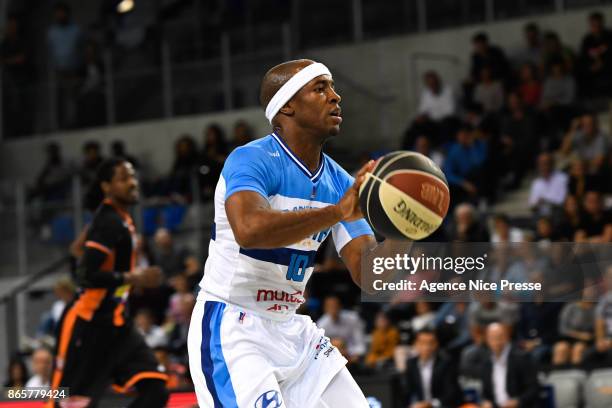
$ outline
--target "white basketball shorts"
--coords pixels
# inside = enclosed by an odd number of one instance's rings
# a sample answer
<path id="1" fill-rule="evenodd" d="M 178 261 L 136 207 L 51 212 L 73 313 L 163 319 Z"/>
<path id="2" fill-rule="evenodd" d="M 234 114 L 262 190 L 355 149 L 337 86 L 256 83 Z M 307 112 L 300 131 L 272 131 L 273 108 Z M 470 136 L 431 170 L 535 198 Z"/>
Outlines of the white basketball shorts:
<path id="1" fill-rule="evenodd" d="M 189 362 L 190 369 L 200 408 L 311 408 L 316 406 L 323 392 L 334 377 L 346 364 L 346 360 L 308 316 L 295 315 L 287 321 L 274 321 L 248 312 L 236 306 L 217 301 L 198 299 L 192 315 L 188 338 Z"/>

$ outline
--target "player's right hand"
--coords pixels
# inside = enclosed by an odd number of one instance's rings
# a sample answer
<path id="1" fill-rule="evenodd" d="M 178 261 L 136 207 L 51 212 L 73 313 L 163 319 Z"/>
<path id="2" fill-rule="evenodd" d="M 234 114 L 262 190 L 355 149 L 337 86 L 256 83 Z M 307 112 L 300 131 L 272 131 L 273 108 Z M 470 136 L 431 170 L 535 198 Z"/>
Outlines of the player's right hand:
<path id="1" fill-rule="evenodd" d="M 365 181 L 366 173 L 371 172 L 375 165 L 375 160 L 371 160 L 363 166 L 358 172 L 353 185 L 348 189 L 340 200 L 337 205 L 341 214 L 342 221 L 354 221 L 363 217 L 359 205 L 359 191 L 361 184 Z"/>
<path id="2" fill-rule="evenodd" d="M 137 268 L 133 271 L 128 274 L 130 277 L 130 283 L 135 286 L 138 286 L 144 288 L 155 288 L 160 286 L 162 282 L 162 273 L 160 268 L 156 266 L 141 268 Z"/>

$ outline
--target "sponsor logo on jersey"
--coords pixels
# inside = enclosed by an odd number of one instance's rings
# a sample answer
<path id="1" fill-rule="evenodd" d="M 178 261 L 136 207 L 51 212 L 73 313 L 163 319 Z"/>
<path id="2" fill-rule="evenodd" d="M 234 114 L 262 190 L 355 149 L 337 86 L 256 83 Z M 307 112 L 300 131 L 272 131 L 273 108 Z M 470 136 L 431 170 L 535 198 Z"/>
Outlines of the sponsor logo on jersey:
<path id="1" fill-rule="evenodd" d="M 282 406 L 283 402 L 281 396 L 279 392 L 275 390 L 269 390 L 260 395 L 254 404 L 254 408 L 278 408 Z"/>
<path id="2" fill-rule="evenodd" d="M 295 304 L 301 304 L 305 301 L 303 297 L 303 291 L 299 290 L 293 293 L 289 293 L 281 290 L 263 289 L 258 289 L 256 301 L 261 302 L 273 301 L 280 302 Z"/>
<path id="3" fill-rule="evenodd" d="M 280 153 L 277 151 L 273 152 L 268 152 L 268 154 L 272 157 L 280 157 Z"/>
<path id="4" fill-rule="evenodd" d="M 329 355 L 334 351 L 335 347 L 331 345 L 331 343 L 329 338 L 325 336 L 321 336 L 319 340 L 319 344 L 315 347 L 316 350 L 314 358 L 316 361 L 320 356 L 322 353 L 324 357 L 329 357 Z"/>

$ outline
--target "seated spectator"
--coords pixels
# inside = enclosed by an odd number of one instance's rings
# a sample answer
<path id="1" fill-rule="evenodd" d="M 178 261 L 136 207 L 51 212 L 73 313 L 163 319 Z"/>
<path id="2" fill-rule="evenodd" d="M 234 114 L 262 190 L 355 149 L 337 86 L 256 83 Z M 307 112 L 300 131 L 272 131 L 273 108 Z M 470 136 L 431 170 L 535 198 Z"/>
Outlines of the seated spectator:
<path id="1" fill-rule="evenodd" d="M 196 176 L 198 169 L 199 161 L 197 148 L 194 139 L 189 135 L 185 134 L 180 137 L 175 144 L 175 156 L 172 168 L 166 182 L 166 194 L 180 202 L 191 200 L 192 190 L 192 177 Z"/>
<path id="2" fill-rule="evenodd" d="M 551 63 L 550 70 L 544 81 L 541 100 L 541 106 L 544 110 L 567 109 L 574 103 L 576 92 L 575 82 L 572 76 L 568 74 L 562 61 L 556 60 Z"/>
<path id="3" fill-rule="evenodd" d="M 141 308 L 136 314 L 134 318 L 134 323 L 137 330 L 143 337 L 147 345 L 151 348 L 166 346 L 167 342 L 166 334 L 162 328 L 154 324 L 154 317 L 152 312 L 148 309 Z"/>
<path id="4" fill-rule="evenodd" d="M 512 345 L 507 328 L 497 322 L 487 326 L 486 335 L 486 342 L 490 352 L 490 358 L 482 368 L 481 379 L 483 383 L 483 398 L 484 402 L 480 407 L 487 408 L 499 407 L 508 408 L 519 408 L 536 407 L 538 394 L 537 372 L 529 357 Z"/>
<path id="5" fill-rule="evenodd" d="M 413 332 L 417 332 L 423 329 L 431 327 L 434 319 L 435 319 L 435 313 L 432 307 L 431 303 L 423 301 L 416 301 L 415 304 L 415 314 L 411 320 L 411 328 Z"/>
<path id="6" fill-rule="evenodd" d="M 533 22 L 529 22 L 524 27 L 524 38 L 525 42 L 522 48 L 515 54 L 513 58 L 515 65 L 521 66 L 519 65 L 529 64 L 535 66 L 540 63 L 542 56 L 542 52 L 541 35 L 540 30 L 537 24 Z"/>
<path id="7" fill-rule="evenodd" d="M 170 283 L 175 292 L 170 297 L 167 315 L 171 320 L 175 321 L 180 320 L 182 312 L 182 305 L 185 301 L 185 299 L 194 299 L 194 295 L 190 289 L 187 275 L 181 272 L 170 279 Z"/>
<path id="8" fill-rule="evenodd" d="M 538 297 L 534 302 L 524 302 L 520 304 L 520 310 L 519 319 L 517 325 L 517 334 L 520 348 L 530 354 L 533 360 L 539 363 L 544 363 L 544 361 L 548 361 L 553 344 L 558 340 L 558 317 L 562 304 L 557 302 L 547 302 Z"/>
<path id="9" fill-rule="evenodd" d="M 512 328 L 518 319 L 517 309 L 518 305 L 509 303 L 504 301 L 494 302 L 486 300 L 486 301 L 472 302 L 468 308 L 468 318 L 471 329 L 479 332 L 484 333 L 486 327 L 493 323 L 500 323 Z"/>
<path id="10" fill-rule="evenodd" d="M 438 310 L 432 323 L 439 338 L 442 347 L 451 353 L 454 353 L 461 350 L 471 342 L 471 338 L 467 314 L 468 303 L 462 302 L 457 302 L 451 301 L 443 304 Z"/>
<path id="11" fill-rule="evenodd" d="M 584 206 L 584 213 L 580 224 L 574 238 L 576 242 L 582 242 L 585 240 L 592 242 L 612 242 L 612 211 L 604 209 L 601 193 L 594 191 L 590 191 L 585 194 L 583 208 Z"/>
<path id="12" fill-rule="evenodd" d="M 192 312 L 195 305 L 195 298 L 191 297 L 183 297 L 180 305 L 179 314 L 176 319 L 167 321 L 166 325 L 168 328 L 169 333 L 168 338 L 168 345 L 170 352 L 177 356 L 183 356 L 187 355 L 187 338 Z"/>
<path id="13" fill-rule="evenodd" d="M 165 228 L 160 228 L 155 232 L 154 239 L 154 244 L 152 250 L 153 263 L 161 268 L 165 277 L 172 277 L 182 272 L 185 266 L 185 261 L 189 254 L 187 249 L 176 248 L 173 237 L 171 232 Z"/>
<path id="14" fill-rule="evenodd" d="M 562 238 L 559 232 L 555 227 L 551 218 L 549 217 L 539 217 L 536 223 L 536 232 L 534 241 L 541 244 L 545 244 L 544 246 L 540 246 L 540 248 L 546 248 L 550 243 L 558 241 Z"/>
<path id="15" fill-rule="evenodd" d="M 27 382 L 25 386 L 27 388 L 34 388 L 48 389 L 50 386 L 50 382 L 53 364 L 53 357 L 51 352 L 46 347 L 42 347 L 35 350 L 32 355 L 32 370 L 34 374 Z"/>
<path id="16" fill-rule="evenodd" d="M 133 156 L 126 151 L 125 145 L 123 141 L 119 140 L 114 140 L 111 145 L 111 151 L 112 157 L 123 159 L 131 163 L 135 169 L 140 169 L 139 161 Z"/>
<path id="17" fill-rule="evenodd" d="M 587 191 L 596 191 L 603 192 L 604 189 L 602 184 L 601 177 L 598 175 L 589 174 L 587 169 L 589 164 L 586 161 L 579 158 L 576 158 L 572 161 L 569 173 L 568 189 L 570 194 L 574 196 L 580 201 L 582 201 Z"/>
<path id="18" fill-rule="evenodd" d="M 604 278 L 607 291 L 599 300 L 595 309 L 595 346 L 585 352 L 584 361 L 586 368 L 590 369 L 603 368 L 612 366 L 612 266 L 608 266 L 605 272 Z"/>
<path id="19" fill-rule="evenodd" d="M 539 80 L 534 65 L 526 63 L 527 64 L 522 65 L 520 71 L 520 83 L 518 89 L 518 94 L 523 104 L 528 107 L 533 108 L 537 107 L 539 105 L 542 93 L 542 84 Z"/>
<path id="20" fill-rule="evenodd" d="M 480 70 L 479 81 L 474 89 L 473 101 L 481 105 L 485 113 L 498 113 L 502 108 L 504 104 L 504 96 L 503 83 L 493 78 L 491 67 L 485 66 Z"/>
<path id="21" fill-rule="evenodd" d="M 517 93 L 510 93 L 508 96 L 508 112 L 502 116 L 500 131 L 501 154 L 503 160 L 507 163 L 506 170 L 511 179 L 510 188 L 514 189 L 520 186 L 526 172 L 530 170 L 532 166 L 533 160 L 539 149 L 540 141 L 538 137 L 535 115 L 530 111 L 526 109 Z"/>
<path id="22" fill-rule="evenodd" d="M 364 334 L 364 325 L 360 317 L 356 312 L 342 309 L 342 305 L 339 298 L 335 296 L 328 296 L 324 301 L 323 309 L 324 313 L 322 317 L 317 321 L 317 326 L 325 330 L 326 337 L 335 338 L 341 338 L 346 344 L 349 361 L 356 362 L 365 354 L 366 348 Z"/>
<path id="23" fill-rule="evenodd" d="M 581 357 L 574 359 L 574 363 L 582 363 L 582 353 L 587 345 L 593 344 L 595 332 L 595 303 L 589 300 L 588 294 L 582 300 L 568 303 L 562 309 L 559 319 L 559 333 L 568 345 L 571 354 Z M 589 290 L 593 292 L 593 286 L 584 288 L 585 293 Z"/>
<path id="24" fill-rule="evenodd" d="M 457 109 L 455 96 L 452 88 L 442 82 L 437 72 L 433 71 L 428 71 L 423 75 L 424 86 L 421 93 L 417 116 L 406 133 L 403 144 L 405 149 L 410 149 L 415 143 L 416 138 L 423 135 L 429 138 L 432 143 L 437 146 L 446 142 L 449 134 L 451 134 L 454 126 L 454 119 Z"/>
<path id="25" fill-rule="evenodd" d="M 468 126 L 462 126 L 456 134 L 456 142 L 450 145 L 444 164 L 443 169 L 448 181 L 453 202 L 458 203 L 469 201 L 473 202 L 477 200 L 483 183 L 482 178 L 482 171 L 483 165 L 487 157 L 487 147 L 485 142 L 476 139 L 473 130 Z"/>
<path id="26" fill-rule="evenodd" d="M 413 150 L 430 158 L 435 163 L 440 167 L 444 166 L 443 165 L 444 157 L 442 153 L 436 149 L 432 149 L 430 140 L 426 136 L 422 135 L 417 137 L 413 148 L 407 150 Z"/>
<path id="27" fill-rule="evenodd" d="M 37 334 L 39 337 L 44 336 L 54 336 L 55 332 L 64 310 L 67 304 L 73 300 L 76 288 L 71 279 L 67 278 L 62 278 L 55 283 L 53 288 L 54 294 L 57 299 L 53 303 L 49 311 L 43 314 L 40 326 Z"/>
<path id="28" fill-rule="evenodd" d="M 457 205 L 454 211 L 454 221 L 450 236 L 451 241 L 460 242 L 489 242 L 489 235 L 485 226 L 478 222 L 476 210 L 471 204 L 465 203 Z"/>
<path id="29" fill-rule="evenodd" d="M 574 67 L 574 54 L 570 47 L 563 45 L 557 33 L 550 31 L 544 34 L 543 52 L 540 71 L 543 73 L 550 72 L 552 68 L 553 63 L 560 61 L 563 65 L 564 71 L 569 75 L 573 73 Z"/>
<path id="30" fill-rule="evenodd" d="M 582 222 L 583 214 L 580 204 L 576 197 L 572 195 L 568 195 L 565 200 L 563 206 L 563 210 L 558 227 L 559 233 L 562 239 L 566 241 L 573 241 L 576 233 Z"/>
<path id="31" fill-rule="evenodd" d="M 22 358 L 18 355 L 13 355 L 10 359 L 8 367 L 7 372 L 6 380 L 3 387 L 13 388 L 17 388 L 19 389 L 25 387 L 27 381 L 29 377 L 28 370 L 26 365 Z"/>
<path id="32" fill-rule="evenodd" d="M 604 15 L 599 12 L 594 12 L 589 17 L 589 25 L 590 33 L 586 35 L 583 39 L 580 51 L 580 57 L 578 69 L 578 77 L 581 88 L 587 96 L 608 96 L 612 95 L 612 32 L 605 27 Z"/>
<path id="33" fill-rule="evenodd" d="M 538 170 L 538 176 L 531 184 L 528 202 L 531 209 L 537 216 L 549 216 L 553 214 L 564 201 L 567 193 L 567 177 L 564 173 L 554 170 L 554 160 L 552 155 L 548 153 L 543 153 L 538 156 L 537 162 Z"/>
<path id="34" fill-rule="evenodd" d="M 518 228 L 514 227 L 510 225 L 510 221 L 507 215 L 503 214 L 497 214 L 494 218 L 494 231 L 491 237 L 491 243 L 508 242 L 515 243 L 519 242 L 523 242 L 524 238 L 522 230 Z"/>
<path id="35" fill-rule="evenodd" d="M 235 148 L 246 144 L 254 140 L 253 131 L 250 125 L 244 121 L 238 121 L 234 126 L 232 142 L 231 143 L 230 150 L 234 150 Z"/>
<path id="36" fill-rule="evenodd" d="M 83 149 L 83 158 L 79 172 L 82 185 L 88 188 L 96 178 L 97 172 L 99 167 L 105 158 L 101 155 L 99 142 L 93 141 L 89 141 L 84 144 Z"/>
<path id="37" fill-rule="evenodd" d="M 490 44 L 486 33 L 480 32 L 475 35 L 472 39 L 473 49 L 474 51 L 471 57 L 471 64 L 470 73 L 472 82 L 476 83 L 480 81 L 482 71 L 484 67 L 489 67 L 489 75 L 492 80 L 500 80 L 503 84 L 509 77 L 509 70 L 510 66 L 504 53 L 501 48 Z"/>
<path id="38" fill-rule="evenodd" d="M 46 160 L 36 179 L 36 183 L 29 193 L 28 199 L 40 198 L 44 203 L 52 201 L 63 200 L 67 198 L 71 188 L 71 170 L 62 157 L 60 145 L 52 142 L 46 146 Z"/>
<path id="39" fill-rule="evenodd" d="M 387 315 L 383 312 L 379 312 L 376 317 L 374 330 L 371 335 L 371 342 L 369 351 L 365 359 L 365 364 L 370 367 L 375 368 L 383 368 L 388 363 L 392 363 L 395 348 L 399 343 L 399 332 L 396 327 L 392 326 Z"/>
<path id="40" fill-rule="evenodd" d="M 221 173 L 222 168 L 228 153 L 228 149 L 223 130 L 218 124 L 212 124 L 206 128 L 204 136 L 204 147 L 200 154 L 200 185 L 202 189 L 203 196 L 207 198 L 212 196 Z"/>
<path id="41" fill-rule="evenodd" d="M 462 403 L 463 398 L 461 389 L 458 382 L 458 375 L 456 367 L 453 361 L 439 350 L 438 340 L 434 331 L 424 329 L 417 333 L 414 343 L 415 356 L 408 361 L 406 373 L 406 400 L 409 408 L 456 407 Z"/>
<path id="42" fill-rule="evenodd" d="M 597 117 L 593 114 L 586 114 L 573 121 L 570 129 L 564 139 L 561 149 L 561 153 L 565 158 L 574 155 L 583 160 L 586 160 L 588 164 L 588 173 L 597 175 L 600 174 L 605 163 L 605 157 L 608 148 L 607 135 L 599 130 Z"/>

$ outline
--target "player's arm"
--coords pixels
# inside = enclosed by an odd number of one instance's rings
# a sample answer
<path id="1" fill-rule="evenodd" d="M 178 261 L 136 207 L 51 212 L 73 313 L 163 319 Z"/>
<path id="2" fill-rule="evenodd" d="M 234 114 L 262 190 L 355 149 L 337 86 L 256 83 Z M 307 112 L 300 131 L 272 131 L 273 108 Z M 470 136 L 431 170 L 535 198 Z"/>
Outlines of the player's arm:
<path id="1" fill-rule="evenodd" d="M 77 276 L 82 283 L 90 287 L 113 288 L 125 284 L 132 284 L 145 287 L 153 287 L 158 286 L 161 276 L 161 271 L 157 268 L 147 268 L 143 269 L 137 268 L 132 271 L 115 271 L 111 269 L 115 266 L 112 260 L 115 256 L 113 250 L 116 244 L 116 240 L 118 235 L 117 229 L 113 227 L 113 223 L 106 225 L 90 229 L 84 245 L 84 253 L 77 269 Z"/>
<path id="2" fill-rule="evenodd" d="M 225 206 L 227 216 L 236 240 L 241 247 L 266 249 L 277 248 L 293 244 L 320 231 L 328 228 L 342 221 L 352 221 L 362 217 L 359 209 L 358 198 L 359 187 L 364 180 L 366 172 L 371 171 L 375 162 L 370 162 L 361 168 L 354 183 L 336 205 L 331 205 L 323 208 L 294 211 L 280 211 L 272 209 L 268 202 L 261 193 L 249 190 L 239 191 L 231 195 L 226 199 Z"/>
<path id="3" fill-rule="evenodd" d="M 362 285 L 362 257 L 374 249 L 378 245 L 373 235 L 362 235 L 352 240 L 343 247 L 340 252 L 340 256 L 348 269 L 355 284 L 361 287 Z"/>

